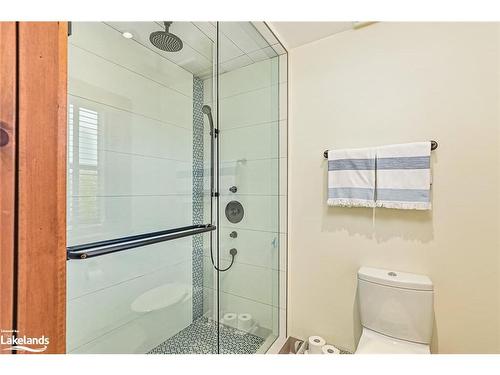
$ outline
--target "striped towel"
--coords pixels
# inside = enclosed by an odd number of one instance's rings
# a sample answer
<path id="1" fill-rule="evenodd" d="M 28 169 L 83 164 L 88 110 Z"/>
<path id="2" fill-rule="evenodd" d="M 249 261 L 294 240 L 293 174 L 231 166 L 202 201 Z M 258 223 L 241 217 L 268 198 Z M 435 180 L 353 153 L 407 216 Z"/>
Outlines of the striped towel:
<path id="1" fill-rule="evenodd" d="M 355 149 L 333 150 L 328 152 L 328 205 L 332 206 L 355 207 L 375 207 L 375 202 L 374 198 L 375 190 L 375 149 L 367 148 L 363 149 Z"/>
<path id="2" fill-rule="evenodd" d="M 430 196 L 430 186 L 431 182 L 430 165 L 430 158 L 431 146 L 430 142 L 413 143 L 384 146 L 377 148 L 376 153 L 376 207 L 380 207 L 402 209 L 410 209 L 427 210 L 431 209 Z"/>

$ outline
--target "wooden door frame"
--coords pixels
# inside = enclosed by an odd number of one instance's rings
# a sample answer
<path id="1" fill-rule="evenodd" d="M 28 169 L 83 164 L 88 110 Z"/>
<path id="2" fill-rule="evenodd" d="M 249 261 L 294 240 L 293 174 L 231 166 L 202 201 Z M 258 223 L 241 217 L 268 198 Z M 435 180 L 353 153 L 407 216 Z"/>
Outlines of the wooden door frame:
<path id="1" fill-rule="evenodd" d="M 13 265 L 10 276 L 13 281 L 12 323 L 18 337 L 45 337 L 49 339 L 45 353 L 65 353 L 66 344 L 66 194 L 67 48 L 67 22 L 19 22 L 15 24 L 17 68 L 16 122 L 17 128 L 16 141 L 16 184 L 15 215 L 9 215 L 14 224 L 13 253 Z M 2 281 L 1 297 L 3 306 L 4 285 Z M 2 262 L 4 255 L 4 246 L 2 241 Z"/>
<path id="2" fill-rule="evenodd" d="M 0 22 L 0 127 L 2 132 L 0 142 L 0 330 L 2 335 L 8 335 L 14 328 L 14 287 L 15 257 L 14 253 L 15 223 L 15 188 L 16 154 L 16 95 L 17 83 L 16 60 L 16 22 Z M 0 350 L 0 354 L 7 354 L 11 351 Z"/>
<path id="3" fill-rule="evenodd" d="M 18 27 L 19 65 L 18 80 L 19 94 L 18 121 L 19 135 L 18 167 L 19 171 L 18 188 L 18 246 L 17 325 L 18 335 L 39 337 L 43 335 L 51 340 L 45 353 L 64 353 L 66 348 L 65 338 L 66 314 L 66 159 L 67 97 L 67 22 L 19 22 Z"/>

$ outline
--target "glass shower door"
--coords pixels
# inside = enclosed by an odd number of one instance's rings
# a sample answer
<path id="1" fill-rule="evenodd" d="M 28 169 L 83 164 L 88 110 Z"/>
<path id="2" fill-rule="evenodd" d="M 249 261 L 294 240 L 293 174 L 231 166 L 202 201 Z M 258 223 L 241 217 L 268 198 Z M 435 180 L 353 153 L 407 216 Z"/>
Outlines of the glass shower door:
<path id="1" fill-rule="evenodd" d="M 285 237 L 280 230 L 280 158 L 279 142 L 280 138 L 280 54 L 286 53 L 277 40 L 272 45 L 257 28 L 271 35 L 265 24 L 257 25 L 251 22 L 218 22 L 218 58 L 219 166 L 219 252 L 220 256 L 219 289 L 219 311 L 222 324 L 219 348 L 221 353 L 246 353 L 265 352 L 279 335 L 280 312 L 285 310 L 280 300 L 280 239 Z"/>
<path id="2" fill-rule="evenodd" d="M 208 112 L 204 105 L 213 106 L 213 92 L 209 82 L 213 75 L 215 41 L 210 35 L 210 23 L 175 22 L 167 27 L 182 40 L 182 49 L 176 52 L 161 50 L 161 43 L 153 43 L 153 33 L 165 38 L 165 24 L 161 22 L 80 22 L 72 24 L 72 34 L 68 39 L 69 46 L 67 212 L 68 219 L 67 306 L 67 353 L 218 353 L 217 309 L 206 309 L 208 291 L 217 289 L 208 282 L 215 280 L 204 267 L 204 259 L 210 251 L 215 225 L 212 219 L 210 126 Z"/>

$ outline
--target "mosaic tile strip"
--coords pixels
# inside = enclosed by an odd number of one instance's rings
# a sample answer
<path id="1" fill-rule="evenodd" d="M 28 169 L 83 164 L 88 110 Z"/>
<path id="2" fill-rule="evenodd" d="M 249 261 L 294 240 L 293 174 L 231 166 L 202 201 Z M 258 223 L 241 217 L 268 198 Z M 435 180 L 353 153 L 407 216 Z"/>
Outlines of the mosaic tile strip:
<path id="1" fill-rule="evenodd" d="M 193 224 L 202 224 L 203 220 L 203 194 L 204 164 L 204 125 L 202 109 L 204 92 L 203 81 L 195 76 L 193 79 L 193 163 L 192 167 L 193 173 L 192 206 L 192 216 Z M 192 278 L 193 292 L 192 308 L 193 322 L 203 315 L 203 233 L 192 237 Z"/>
<path id="2" fill-rule="evenodd" d="M 205 317 L 201 317 L 190 325 L 155 348 L 151 350 L 148 354 L 217 354 L 217 327 L 215 321 Z M 219 327 L 220 338 L 219 342 L 220 348 L 220 354 L 255 354 L 265 340 L 258 336 L 230 327 L 221 324 Z"/>

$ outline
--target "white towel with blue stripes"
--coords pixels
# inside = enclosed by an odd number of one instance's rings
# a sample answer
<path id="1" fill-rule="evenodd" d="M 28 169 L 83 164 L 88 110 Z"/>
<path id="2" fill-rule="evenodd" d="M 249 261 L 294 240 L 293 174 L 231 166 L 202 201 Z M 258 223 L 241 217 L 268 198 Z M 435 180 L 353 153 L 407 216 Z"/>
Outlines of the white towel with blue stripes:
<path id="1" fill-rule="evenodd" d="M 431 142 L 418 142 L 416 143 L 400 144 L 378 147 L 376 151 L 376 207 L 381 207 L 399 209 L 431 210 L 430 193 L 431 177 L 430 164 Z"/>
<path id="2" fill-rule="evenodd" d="M 328 205 L 332 206 L 353 207 L 375 207 L 375 161 L 376 153 L 374 148 L 361 148 L 359 149 L 352 149 L 332 150 L 328 152 Z"/>

